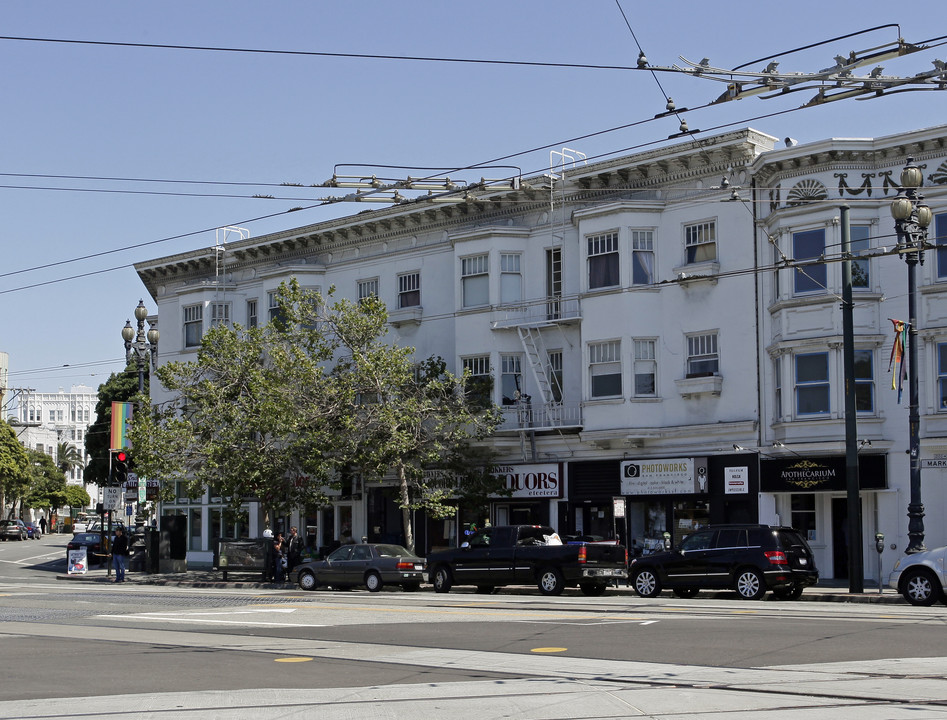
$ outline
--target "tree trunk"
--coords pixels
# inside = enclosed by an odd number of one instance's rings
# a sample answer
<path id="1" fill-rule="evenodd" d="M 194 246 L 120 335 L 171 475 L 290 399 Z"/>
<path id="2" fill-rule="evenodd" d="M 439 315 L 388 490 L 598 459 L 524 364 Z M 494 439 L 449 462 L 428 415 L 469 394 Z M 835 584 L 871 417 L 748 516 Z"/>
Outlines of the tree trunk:
<path id="1" fill-rule="evenodd" d="M 400 489 L 400 503 L 402 511 L 403 523 L 405 539 L 405 547 L 413 553 L 415 551 L 414 544 L 414 535 L 412 521 L 412 515 L 410 505 L 410 497 L 407 478 L 405 471 L 404 466 L 399 464 L 398 469 Z"/>

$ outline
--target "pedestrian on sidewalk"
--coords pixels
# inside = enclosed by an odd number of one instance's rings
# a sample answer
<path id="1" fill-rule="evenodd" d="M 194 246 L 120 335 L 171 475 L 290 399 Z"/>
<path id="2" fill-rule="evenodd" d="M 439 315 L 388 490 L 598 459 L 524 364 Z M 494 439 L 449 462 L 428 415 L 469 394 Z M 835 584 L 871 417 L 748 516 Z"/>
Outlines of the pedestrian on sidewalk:
<path id="1" fill-rule="evenodd" d="M 285 578 L 286 568 L 286 554 L 285 540 L 282 532 L 278 532 L 273 542 L 274 554 L 274 582 L 282 584 Z"/>
<path id="2" fill-rule="evenodd" d="M 125 578 L 126 563 L 129 552 L 128 540 L 122 527 L 118 527 L 115 531 L 115 536 L 112 546 L 112 555 L 114 562 L 116 574 L 115 582 L 124 582 Z"/>
<path id="3" fill-rule="evenodd" d="M 287 570 L 291 570 L 302 561 L 302 540 L 298 533 L 297 526 L 292 526 L 288 537 L 285 542 L 285 547 L 287 563 Z"/>

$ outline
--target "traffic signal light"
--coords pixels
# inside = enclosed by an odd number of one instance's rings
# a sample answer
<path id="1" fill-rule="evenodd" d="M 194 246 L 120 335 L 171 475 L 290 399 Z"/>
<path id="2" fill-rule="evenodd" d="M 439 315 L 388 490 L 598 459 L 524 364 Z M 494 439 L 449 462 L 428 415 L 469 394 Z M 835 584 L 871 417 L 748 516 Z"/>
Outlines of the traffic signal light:
<path id="1" fill-rule="evenodd" d="M 111 473 L 111 485 L 124 486 L 127 479 L 128 469 L 128 457 L 126 451 L 121 450 L 112 452 Z"/>

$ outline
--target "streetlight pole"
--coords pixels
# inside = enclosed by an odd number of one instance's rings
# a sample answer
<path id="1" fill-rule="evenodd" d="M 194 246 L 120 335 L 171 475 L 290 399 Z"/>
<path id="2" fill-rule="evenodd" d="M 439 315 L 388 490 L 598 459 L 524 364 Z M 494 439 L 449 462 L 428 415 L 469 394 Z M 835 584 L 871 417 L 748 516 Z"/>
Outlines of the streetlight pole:
<path id="1" fill-rule="evenodd" d="M 148 311 L 141 299 L 134 311 L 137 323 L 137 334 L 129 319 L 121 331 L 126 352 L 126 362 L 130 364 L 134 358 L 137 366 L 139 385 L 139 394 L 144 393 L 144 372 L 146 364 L 146 359 L 150 353 L 152 368 L 156 367 L 156 359 L 159 336 L 159 331 L 152 327 L 145 333 L 145 321 Z"/>
<path id="2" fill-rule="evenodd" d="M 925 247 L 927 243 L 927 229 L 932 219 L 932 212 L 917 192 L 923 181 L 923 175 L 912 157 L 907 157 L 907 163 L 901 172 L 899 192 L 890 205 L 898 240 L 898 250 L 908 266 L 908 313 L 909 317 L 908 336 L 909 423 L 910 443 L 910 499 L 907 512 L 909 519 L 908 529 L 909 543 L 905 553 L 910 554 L 925 551 L 923 518 L 925 514 L 921 496 L 920 459 L 917 337 L 918 333 L 916 306 L 916 265 L 923 264 Z"/>

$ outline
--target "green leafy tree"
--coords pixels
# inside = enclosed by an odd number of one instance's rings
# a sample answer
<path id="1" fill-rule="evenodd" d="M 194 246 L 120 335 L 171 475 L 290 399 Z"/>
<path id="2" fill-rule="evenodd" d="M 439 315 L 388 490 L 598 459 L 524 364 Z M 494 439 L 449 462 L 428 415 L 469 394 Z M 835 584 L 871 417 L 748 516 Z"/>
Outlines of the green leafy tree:
<path id="1" fill-rule="evenodd" d="M 84 487 L 77 485 L 67 485 L 65 491 L 65 500 L 64 504 L 71 508 L 80 509 L 88 507 L 91 503 L 91 497 Z"/>
<path id="2" fill-rule="evenodd" d="M 25 504 L 33 508 L 42 509 L 47 517 L 51 517 L 53 511 L 67 504 L 66 490 L 67 486 L 65 473 L 61 468 L 61 463 L 57 465 L 49 455 L 35 450 L 28 450 L 30 478 L 29 489 L 24 498 Z"/>
<path id="3" fill-rule="evenodd" d="M 28 489 L 30 477 L 29 470 L 29 460 L 26 450 L 18 440 L 14 431 L 6 421 L 0 419 L 0 510 L 5 508 L 9 498 L 10 506 L 10 518 L 14 513 L 16 503 Z"/>
<path id="4" fill-rule="evenodd" d="M 122 374 L 112 373 L 107 381 L 99 386 L 95 421 L 90 427 L 85 439 L 85 450 L 90 459 L 83 475 L 84 482 L 102 485 L 107 484 L 109 473 L 109 448 L 111 436 L 111 402 L 131 402 L 138 394 L 137 368 L 136 364 L 130 364 Z M 146 393 L 148 385 L 148 377 L 146 373 Z"/>
<path id="5" fill-rule="evenodd" d="M 470 376 L 457 377 L 448 372 L 443 358 L 430 358 L 418 364 L 413 360 L 413 348 L 392 347 L 376 340 L 361 347 L 353 347 L 349 377 L 354 378 L 361 401 L 357 403 L 357 412 L 348 415 L 346 436 L 355 440 L 351 447 L 354 464 L 370 477 L 381 478 L 392 472 L 397 479 L 406 547 L 413 550 L 415 538 L 412 519 L 414 510 L 422 509 L 435 518 L 453 515 L 458 495 L 484 496 L 504 491 L 502 482 L 489 473 L 492 457 L 480 443 L 493 433 L 501 419 L 498 407 L 471 399 L 465 387 Z"/>
<path id="6" fill-rule="evenodd" d="M 193 498 L 209 486 L 236 506 L 253 497 L 275 512 L 327 504 L 326 488 L 341 488 L 344 479 L 359 471 L 370 477 L 397 476 L 408 544 L 414 544 L 410 510 L 423 508 L 438 516 L 452 512 L 459 490 L 453 480 L 445 484 L 424 471 L 435 468 L 452 473 L 463 467 L 463 477 L 480 472 L 469 470 L 476 443 L 491 433 L 500 419 L 497 407 L 468 403 L 464 377 L 453 377 L 439 358 L 417 365 L 413 349 L 384 343 L 388 317 L 384 305 L 373 297 L 359 303 L 332 300 L 334 288 L 325 296 L 305 291 L 294 280 L 280 288 L 274 321 L 257 328 L 217 326 L 204 336 L 196 361 L 163 365 L 155 374 L 174 399 L 147 412 L 136 413 L 130 434 L 138 473 L 161 481 L 184 479 Z"/>
<path id="7" fill-rule="evenodd" d="M 334 416 L 338 415 L 324 364 L 331 360 L 335 344 L 330 336 L 318 330 L 320 320 L 312 315 L 322 309 L 317 298 L 306 294 L 295 284 L 282 290 L 280 319 L 259 328 L 217 326 L 204 336 L 196 362 L 168 363 L 159 368 L 155 375 L 174 398 L 171 402 L 135 416 L 130 431 L 138 473 L 160 481 L 185 480 L 189 495 L 196 498 L 208 485 L 237 508 L 247 498 L 257 498 L 269 512 L 280 513 L 297 506 L 314 507 L 328 503 L 325 490 L 337 481 L 338 456 L 332 453 Z"/>

